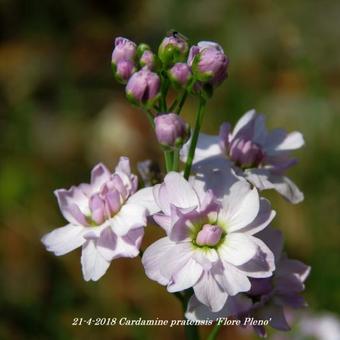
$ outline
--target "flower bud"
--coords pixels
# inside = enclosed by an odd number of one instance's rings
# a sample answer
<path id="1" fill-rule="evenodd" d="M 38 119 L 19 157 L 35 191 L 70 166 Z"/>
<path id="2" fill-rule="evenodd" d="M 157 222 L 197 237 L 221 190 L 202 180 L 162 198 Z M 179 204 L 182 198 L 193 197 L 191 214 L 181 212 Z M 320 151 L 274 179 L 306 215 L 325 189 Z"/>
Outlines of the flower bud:
<path id="1" fill-rule="evenodd" d="M 181 62 L 184 61 L 187 55 L 189 47 L 186 39 L 177 32 L 171 32 L 170 35 L 164 38 L 159 47 L 158 54 L 159 59 L 162 61 L 163 65 L 167 68 L 173 65 L 177 62 Z"/>
<path id="2" fill-rule="evenodd" d="M 121 61 L 124 60 L 134 61 L 134 60 L 136 56 L 137 47 L 135 43 L 125 38 L 121 37 L 117 37 L 115 40 L 115 46 L 112 55 L 112 63 L 116 65 Z"/>
<path id="3" fill-rule="evenodd" d="M 213 246 L 217 245 L 221 238 L 223 230 L 218 226 L 207 224 L 206 223 L 197 235 L 196 240 L 196 244 L 200 246 Z"/>
<path id="4" fill-rule="evenodd" d="M 168 76 L 175 86 L 182 87 L 186 87 L 191 79 L 192 77 L 192 73 L 190 67 L 185 63 L 176 63 L 168 72 Z"/>
<path id="5" fill-rule="evenodd" d="M 225 54 L 221 46 L 216 43 L 212 42 L 200 42 L 197 46 L 193 46 L 190 50 L 188 60 L 188 64 L 192 66 L 192 70 L 195 77 L 199 80 L 203 82 L 207 82 L 214 87 L 220 85 L 227 76 L 227 70 L 229 62 L 228 58 Z"/>
<path id="6" fill-rule="evenodd" d="M 168 147 L 179 147 L 185 143 L 189 136 L 189 127 L 181 117 L 174 113 L 165 113 L 167 114 L 162 114 L 158 116 L 154 119 L 155 125 L 155 130 L 158 142 L 162 145 Z"/>
<path id="7" fill-rule="evenodd" d="M 140 105 L 150 105 L 156 100 L 157 100 L 160 94 L 160 80 L 159 76 L 155 73 L 150 71 L 148 68 L 144 67 L 144 68 L 137 72 L 132 75 L 129 80 L 126 87 L 126 93 L 128 100 L 135 104 Z"/>
<path id="8" fill-rule="evenodd" d="M 113 67 L 114 74 L 117 81 L 123 84 L 126 84 L 128 80 L 136 70 L 135 66 L 133 62 L 129 60 L 120 60 L 115 67 Z"/>
<path id="9" fill-rule="evenodd" d="M 150 50 L 145 50 L 141 56 L 139 60 L 141 67 L 145 67 L 144 66 L 150 69 L 151 71 L 155 66 L 155 57 L 154 53 Z"/>

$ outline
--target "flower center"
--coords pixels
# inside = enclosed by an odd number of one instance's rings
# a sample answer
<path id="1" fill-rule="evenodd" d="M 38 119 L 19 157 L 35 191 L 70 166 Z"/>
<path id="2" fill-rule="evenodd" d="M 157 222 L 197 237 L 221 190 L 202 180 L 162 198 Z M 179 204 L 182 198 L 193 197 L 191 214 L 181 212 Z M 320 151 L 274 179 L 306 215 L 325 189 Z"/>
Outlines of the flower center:
<path id="1" fill-rule="evenodd" d="M 237 166 L 239 166 L 243 168 L 247 168 L 256 167 L 262 162 L 264 158 L 264 154 L 261 147 L 255 143 L 250 140 L 240 139 L 235 139 L 231 144 L 229 149 L 229 153 L 231 160 L 233 160 Z"/>
<path id="2" fill-rule="evenodd" d="M 210 247 L 217 245 L 221 239 L 223 232 L 223 230 L 218 226 L 209 224 L 205 224 L 201 230 L 198 233 L 196 237 L 196 244 L 199 246 L 212 246 Z"/>
<path id="3" fill-rule="evenodd" d="M 101 224 L 106 220 L 114 216 L 120 209 L 123 202 L 124 201 L 120 191 L 116 187 L 114 181 L 110 181 L 105 183 L 99 192 L 92 195 L 90 199 L 89 205 L 91 213 L 91 218 L 93 222 L 97 225 Z"/>

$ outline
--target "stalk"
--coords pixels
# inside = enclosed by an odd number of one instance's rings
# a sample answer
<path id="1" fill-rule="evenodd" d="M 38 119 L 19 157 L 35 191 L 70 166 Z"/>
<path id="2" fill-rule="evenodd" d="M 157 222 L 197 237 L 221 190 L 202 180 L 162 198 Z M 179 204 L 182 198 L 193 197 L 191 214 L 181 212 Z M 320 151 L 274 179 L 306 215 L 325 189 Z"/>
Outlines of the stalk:
<path id="1" fill-rule="evenodd" d="M 205 99 L 201 97 L 200 97 L 198 110 L 196 114 L 195 124 L 192 137 L 188 155 L 185 167 L 184 173 L 184 177 L 187 179 L 189 178 L 193 161 L 197 143 L 199 134 L 201 127 L 204 115 L 204 111 L 206 103 Z"/>

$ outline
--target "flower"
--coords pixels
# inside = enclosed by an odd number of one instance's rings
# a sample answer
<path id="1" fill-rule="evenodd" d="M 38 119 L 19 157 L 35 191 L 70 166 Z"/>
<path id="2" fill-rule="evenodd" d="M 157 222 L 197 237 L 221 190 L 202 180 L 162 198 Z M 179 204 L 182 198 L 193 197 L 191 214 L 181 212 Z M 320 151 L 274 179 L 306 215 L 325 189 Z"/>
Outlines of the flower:
<path id="1" fill-rule="evenodd" d="M 158 52 L 158 56 L 161 61 L 166 68 L 171 66 L 178 62 L 182 62 L 186 59 L 189 47 L 188 44 L 187 39 L 177 32 L 170 32 L 168 36 L 164 38 L 159 47 Z"/>
<path id="2" fill-rule="evenodd" d="M 205 41 L 201 41 L 196 46 L 192 46 L 189 53 L 188 62 L 189 65 L 192 66 L 192 71 L 197 80 L 208 83 L 215 87 L 220 85 L 227 76 L 227 70 L 229 62 L 228 57 L 224 53 L 223 48 L 218 44 L 214 42 Z"/>
<path id="3" fill-rule="evenodd" d="M 241 320 L 243 326 L 246 318 L 253 318 L 257 320 L 270 320 L 271 327 L 284 331 L 290 330 L 284 311 L 284 307 L 300 308 L 306 306 L 304 299 L 300 294 L 304 289 L 304 282 L 308 276 L 310 271 L 310 267 L 297 260 L 288 259 L 286 255 L 282 254 L 283 244 L 283 238 L 281 232 L 272 228 L 267 228 L 256 235 L 271 249 L 275 257 L 276 269 L 271 277 L 261 278 L 250 278 L 251 288 L 248 292 L 238 294 L 229 298 L 224 306 L 218 313 L 214 313 L 210 310 L 194 296 L 190 298 L 186 313 L 187 318 L 193 320 L 200 320 L 209 319 L 214 320 L 231 316 Z M 259 336 L 265 336 L 266 332 L 264 326 L 260 325 L 255 325 L 254 329 Z"/>
<path id="4" fill-rule="evenodd" d="M 233 296 L 240 292 L 248 291 L 251 287 L 249 277 L 266 277 L 271 276 L 274 269 L 274 261 L 273 254 L 265 244 L 253 235 L 267 226 L 275 215 L 267 200 L 259 198 L 256 188 L 251 189 L 249 183 L 243 179 L 233 178 L 236 182 L 230 187 L 220 199 L 216 199 L 213 188 L 204 191 L 200 184 L 193 179 L 191 184 L 184 179 L 179 173 L 171 172 L 166 175 L 163 183 L 154 187 L 154 198 L 161 211 L 153 216 L 154 220 L 166 231 L 167 236 L 157 241 L 147 248 L 142 259 L 146 274 L 149 278 L 167 286 L 168 292 L 178 292 L 192 287 L 196 297 L 199 301 L 209 307 L 212 312 L 217 312 L 223 307 L 229 296 Z"/>
<path id="5" fill-rule="evenodd" d="M 99 164 L 93 168 L 91 175 L 91 183 L 72 187 L 68 190 L 60 189 L 55 191 L 61 212 L 68 222 L 66 226 L 54 230 L 42 237 L 42 242 L 48 250 L 58 256 L 63 255 L 81 246 L 82 250 L 81 261 L 84 279 L 96 281 L 104 275 L 113 259 L 121 257 L 136 257 L 139 253 L 139 249 L 143 236 L 143 228 L 146 224 L 146 218 L 149 213 L 156 211 L 153 203 L 151 187 L 137 191 L 137 176 L 131 174 L 128 158 L 122 156 L 113 174 L 103 164 Z"/>
<path id="6" fill-rule="evenodd" d="M 290 328 L 285 316 L 284 307 L 299 308 L 307 306 L 304 299 L 300 294 L 305 288 L 304 283 L 310 272 L 310 267 L 300 261 L 290 259 L 282 252 L 283 246 L 283 238 L 281 232 L 271 228 L 267 228 L 258 235 L 269 247 L 275 255 L 276 268 L 273 277 L 262 279 L 260 278 L 252 279 L 252 289 L 246 294 L 253 299 L 254 303 L 250 310 L 239 317 L 253 317 L 256 319 L 270 319 L 270 325 L 274 328 L 283 331 L 288 331 Z M 259 336 L 265 336 L 266 334 L 264 326 L 255 326 L 254 328 Z"/>
<path id="7" fill-rule="evenodd" d="M 133 74 L 129 80 L 126 87 L 126 93 L 127 97 L 132 103 L 140 105 L 148 105 L 154 102 L 159 97 L 160 93 L 160 80 L 159 76 L 155 73 L 150 71 L 146 66 L 139 71 Z"/>
<path id="8" fill-rule="evenodd" d="M 219 136 L 206 135 L 201 133 L 199 137 L 194 162 L 196 171 L 204 171 L 204 168 L 210 168 L 212 165 L 218 168 L 233 167 L 239 175 L 242 175 L 260 190 L 270 189 L 274 189 L 291 202 L 296 204 L 303 200 L 303 194 L 291 180 L 284 175 L 285 170 L 296 164 L 297 160 L 290 157 L 290 151 L 300 148 L 304 145 L 304 140 L 302 134 L 296 131 L 289 133 L 282 129 L 275 129 L 268 132 L 265 126 L 265 117 L 261 114 L 257 114 L 255 110 L 251 110 L 244 114 L 237 123 L 232 132 L 229 123 L 223 123 L 220 128 L 220 132 Z M 185 160 L 190 146 L 189 142 L 182 147 L 181 156 L 182 160 Z"/>
<path id="9" fill-rule="evenodd" d="M 178 87 L 183 87 L 187 86 L 192 77 L 192 75 L 191 68 L 185 63 L 176 63 L 168 72 L 169 77 L 173 84 Z"/>
<path id="10" fill-rule="evenodd" d="M 175 113 L 164 113 L 166 114 L 161 114 L 154 118 L 155 126 L 155 131 L 158 142 L 163 146 L 168 147 L 178 147 L 182 145 L 188 139 L 189 133 L 189 127 L 182 118 Z"/>

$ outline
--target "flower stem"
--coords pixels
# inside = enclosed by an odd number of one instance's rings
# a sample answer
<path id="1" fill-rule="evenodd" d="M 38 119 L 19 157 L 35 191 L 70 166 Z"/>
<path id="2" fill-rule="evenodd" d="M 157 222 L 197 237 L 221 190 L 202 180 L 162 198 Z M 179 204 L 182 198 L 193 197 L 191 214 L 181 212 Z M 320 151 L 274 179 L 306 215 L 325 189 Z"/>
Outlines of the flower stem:
<path id="1" fill-rule="evenodd" d="M 166 150 L 164 150 L 165 163 L 166 167 L 166 171 L 167 173 L 173 169 L 173 156 L 172 151 Z"/>
<path id="2" fill-rule="evenodd" d="M 186 100 L 188 94 L 187 90 L 184 90 L 184 92 L 181 97 L 177 108 L 176 111 L 177 114 L 181 114 L 180 113 Z"/>
<path id="3" fill-rule="evenodd" d="M 174 171 L 178 171 L 179 169 L 179 149 L 175 149 L 177 150 L 173 151 L 173 159 L 172 170 Z"/>
<path id="4" fill-rule="evenodd" d="M 218 322 L 216 322 L 214 327 L 208 337 L 207 340 L 216 340 L 217 338 L 217 336 L 222 326 L 222 322 L 220 325 Z"/>
<path id="5" fill-rule="evenodd" d="M 167 104 L 166 99 L 169 87 L 169 81 L 165 74 L 162 78 L 163 79 L 161 87 L 161 97 L 160 108 L 163 112 L 167 112 Z"/>
<path id="6" fill-rule="evenodd" d="M 146 114 L 149 121 L 149 122 L 153 128 L 155 127 L 154 118 L 154 116 L 152 112 L 151 111 L 151 110 L 146 109 L 144 110 Z"/>
<path id="7" fill-rule="evenodd" d="M 196 116 L 195 124 L 192 137 L 188 155 L 185 167 L 184 175 L 185 179 L 189 178 L 193 161 L 197 143 L 199 134 L 203 120 L 204 112 L 206 101 L 204 98 L 200 97 L 198 110 Z"/>

